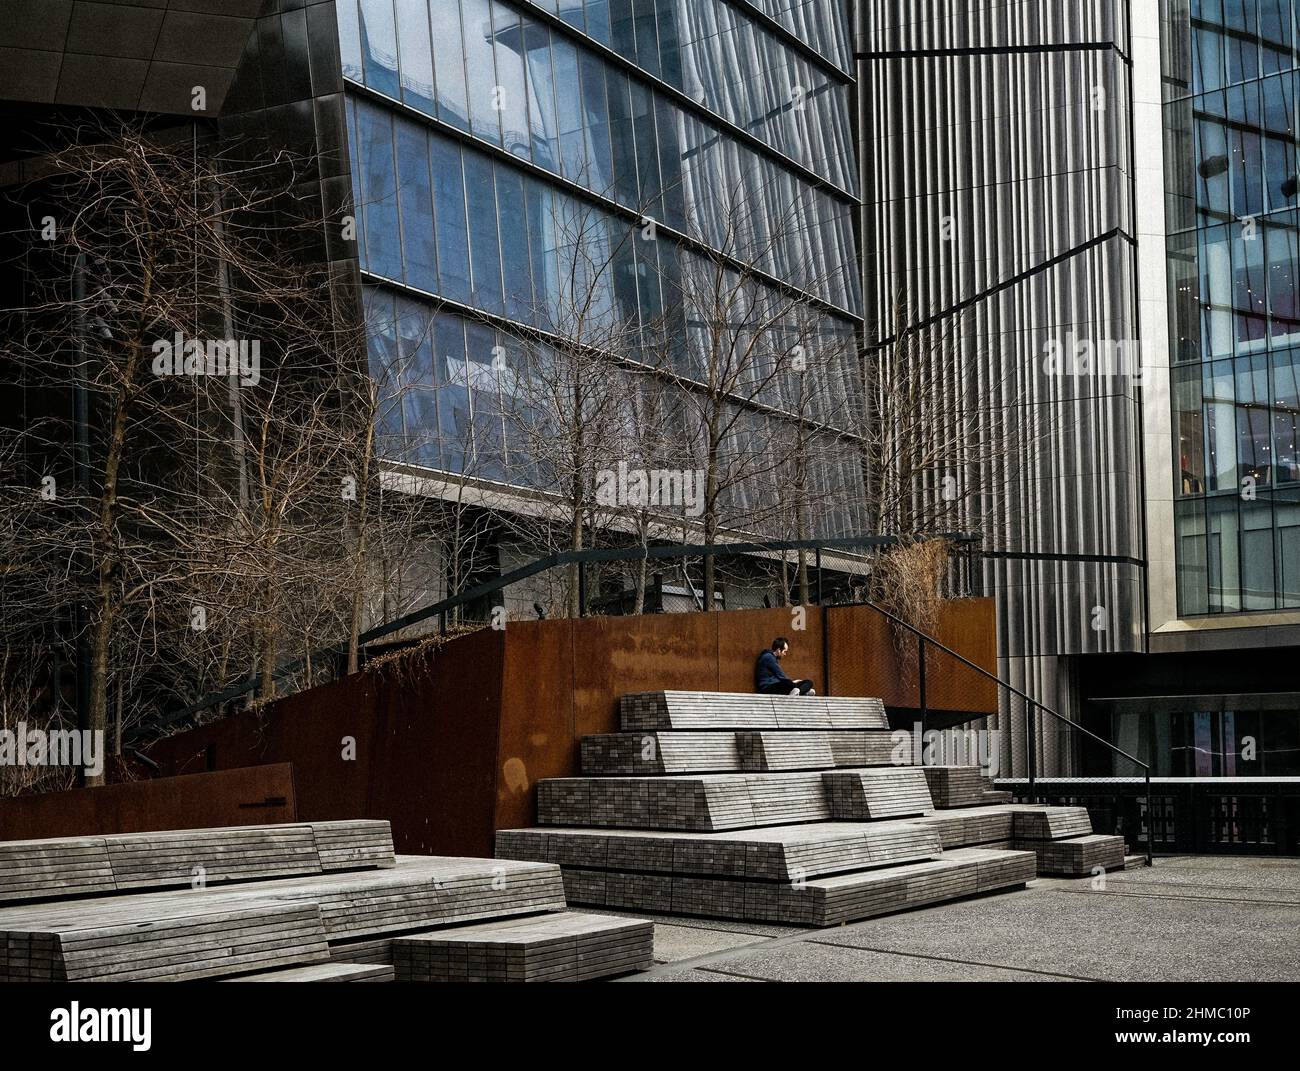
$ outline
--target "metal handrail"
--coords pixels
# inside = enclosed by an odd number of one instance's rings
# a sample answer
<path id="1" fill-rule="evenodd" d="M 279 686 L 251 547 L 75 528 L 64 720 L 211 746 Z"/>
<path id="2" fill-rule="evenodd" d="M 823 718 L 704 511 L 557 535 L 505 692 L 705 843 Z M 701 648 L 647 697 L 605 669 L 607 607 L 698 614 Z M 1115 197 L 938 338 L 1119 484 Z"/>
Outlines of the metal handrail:
<path id="1" fill-rule="evenodd" d="M 579 565 L 579 616 L 586 617 L 586 564 L 604 562 L 654 560 L 738 554 L 756 554 L 795 550 L 812 550 L 816 557 L 818 600 L 820 604 L 821 552 L 824 548 L 849 550 L 898 545 L 907 540 L 898 536 L 861 535 L 818 539 L 702 544 L 670 544 L 555 552 L 359 634 L 358 647 L 436 617 L 440 619 L 440 631 L 445 633 L 447 613 L 547 570 L 570 564 Z M 260 677 L 253 675 L 246 680 L 223 689 L 151 723 L 153 728 L 169 725 L 257 690 Z M 327 659 L 347 649 L 336 644 L 308 653 L 274 670 L 273 679 L 278 681 L 300 670 L 313 660 Z M 974 533 L 944 533 L 932 537 L 959 544 L 974 544 L 980 537 Z"/>
<path id="2" fill-rule="evenodd" d="M 896 614 L 868 600 L 836 604 L 840 606 L 867 606 L 918 637 L 918 697 L 924 731 L 928 713 L 926 689 L 925 649 L 927 644 L 934 647 L 1025 701 L 1026 767 L 1030 799 L 1035 798 L 1037 782 L 1034 727 L 1030 715 L 1030 708 L 1036 708 L 1097 742 L 1141 768 L 1146 790 L 1147 822 L 1146 852 L 1148 865 L 1152 862 L 1153 853 L 1154 823 L 1151 794 L 1151 773 L 1149 764 L 1030 696 L 1025 692 L 924 632 Z M 976 714 L 965 720 L 974 720 L 988 715 Z"/>
<path id="3" fill-rule="evenodd" d="M 440 619 L 440 631 L 445 634 L 447 613 L 549 569 L 572 564 L 579 566 L 579 616 L 586 616 L 586 565 L 596 562 L 667 560 L 723 554 L 757 554 L 796 550 L 812 550 L 815 557 L 815 604 L 822 605 L 822 550 L 827 549 L 849 550 L 898 545 L 908 540 L 898 536 L 863 535 L 834 538 L 712 544 L 676 544 L 564 551 L 554 553 L 368 630 L 358 637 L 358 647 L 435 617 Z M 934 647 L 1025 701 L 1026 757 L 1030 798 L 1036 796 L 1035 732 L 1030 709 L 1037 709 L 1062 722 L 1142 768 L 1146 785 L 1148 826 L 1147 857 L 1151 862 L 1154 825 L 1148 764 L 1054 710 L 888 610 L 868 600 L 833 604 L 837 606 L 866 606 L 915 635 L 918 641 L 918 685 L 923 727 L 928 716 L 925 661 L 926 645 Z M 256 690 L 260 680 L 255 675 L 154 722 L 153 727 L 168 725 Z M 298 658 L 275 671 L 272 679 L 281 679 L 303 668 L 312 659 L 337 655 L 344 649 L 337 644 Z M 944 533 L 931 537 L 970 547 L 980 539 L 973 533 Z M 705 592 L 704 601 L 711 604 L 713 592 Z M 973 715 L 969 720 L 988 715 Z"/>

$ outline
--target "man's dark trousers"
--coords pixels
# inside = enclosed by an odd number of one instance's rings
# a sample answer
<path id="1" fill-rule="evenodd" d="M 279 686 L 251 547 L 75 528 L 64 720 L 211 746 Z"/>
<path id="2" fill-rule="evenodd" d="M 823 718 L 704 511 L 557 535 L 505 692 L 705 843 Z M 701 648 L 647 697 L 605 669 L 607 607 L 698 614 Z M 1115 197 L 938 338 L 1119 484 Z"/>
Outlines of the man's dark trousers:
<path id="1" fill-rule="evenodd" d="M 808 695 L 813 687 L 813 681 L 806 680 L 789 680 L 772 682 L 759 689 L 760 694 L 779 695 L 789 695 L 796 687 L 801 695 Z"/>

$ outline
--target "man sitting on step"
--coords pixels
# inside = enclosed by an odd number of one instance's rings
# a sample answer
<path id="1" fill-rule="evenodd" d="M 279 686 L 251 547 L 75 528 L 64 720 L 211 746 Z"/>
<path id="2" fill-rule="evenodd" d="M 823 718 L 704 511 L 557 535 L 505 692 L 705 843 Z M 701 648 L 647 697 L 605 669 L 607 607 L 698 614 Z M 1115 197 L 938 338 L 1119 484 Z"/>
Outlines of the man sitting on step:
<path id="1" fill-rule="evenodd" d="M 755 674 L 756 690 L 762 694 L 801 696 L 815 694 L 811 680 L 792 680 L 785 675 L 780 665 L 780 661 L 789 652 L 789 643 L 785 637 L 776 637 L 769 649 L 762 652 L 757 659 Z"/>

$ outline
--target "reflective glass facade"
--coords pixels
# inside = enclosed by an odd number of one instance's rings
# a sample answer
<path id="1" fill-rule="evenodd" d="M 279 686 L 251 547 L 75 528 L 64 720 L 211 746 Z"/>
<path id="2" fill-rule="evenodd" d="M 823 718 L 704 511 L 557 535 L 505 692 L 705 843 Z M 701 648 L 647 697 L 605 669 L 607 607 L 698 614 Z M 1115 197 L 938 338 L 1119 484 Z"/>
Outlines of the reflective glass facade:
<path id="1" fill-rule="evenodd" d="M 1177 557 L 1180 614 L 1191 615 L 1300 607 L 1300 294 L 1297 108 L 1300 103 L 1299 5 L 1290 0 L 1165 0 L 1165 80 L 1166 166 Z"/>
<path id="2" fill-rule="evenodd" d="M 522 327 L 565 333 L 564 296 L 576 273 L 589 271 L 594 317 L 604 326 L 630 325 L 687 380 L 703 378 L 687 344 L 703 324 L 681 298 L 681 277 L 721 256 L 751 267 L 763 295 L 797 296 L 802 334 L 843 349 L 844 359 L 816 372 L 827 379 L 801 405 L 795 385 L 776 376 L 757 399 L 774 413 L 746 412 L 732 435 L 732 451 L 762 450 L 789 411 L 841 429 L 858 394 L 851 350 L 861 304 L 852 221 L 856 182 L 850 131 L 849 40 L 841 3 L 825 0 L 790 7 L 714 0 L 506 3 L 499 0 L 341 0 L 337 3 L 355 200 L 358 250 L 372 325 L 372 370 L 401 396 L 382 416 L 390 457 L 514 484 L 546 483 L 509 431 L 508 410 Z M 818 461 L 813 487 L 841 503 L 827 516 L 828 532 L 860 530 L 851 502 L 862 480 L 855 449 L 847 446 Z M 649 219 L 662 228 L 659 241 L 628 240 Z M 780 491 L 739 485 L 728 493 L 739 499 Z M 789 43 L 789 32 L 810 43 L 804 50 Z M 744 203 L 743 225 L 729 208 Z M 780 352 L 779 324 L 769 329 Z"/>

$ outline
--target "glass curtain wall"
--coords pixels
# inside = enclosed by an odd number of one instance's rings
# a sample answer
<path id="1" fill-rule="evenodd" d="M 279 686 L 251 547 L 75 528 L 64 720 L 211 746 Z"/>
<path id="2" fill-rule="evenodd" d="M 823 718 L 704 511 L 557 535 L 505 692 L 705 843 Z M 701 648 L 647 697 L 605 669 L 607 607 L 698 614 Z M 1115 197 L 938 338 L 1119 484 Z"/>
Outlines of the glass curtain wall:
<path id="1" fill-rule="evenodd" d="M 678 375 L 699 376 L 685 355 L 692 332 L 707 328 L 709 316 L 685 308 L 682 279 L 709 271 L 723 253 L 756 279 L 743 314 L 784 307 L 783 315 L 764 325 L 773 352 L 783 351 L 782 333 L 843 357 L 814 371 L 821 379 L 806 405 L 788 376 L 772 376 L 752 400 L 830 425 L 809 479 L 816 492 L 840 503 L 862 482 L 855 449 L 834 439 L 857 395 L 853 342 L 861 303 L 852 226 L 855 175 L 849 131 L 849 44 L 839 5 L 826 0 L 765 12 L 786 30 L 804 36 L 826 59 L 819 62 L 791 46 L 743 4 L 720 0 L 507 3 L 500 0 L 338 0 L 343 74 L 358 88 L 348 94 L 347 120 L 374 371 L 396 400 L 382 413 L 381 432 L 390 457 L 519 485 L 546 481 L 512 437 L 508 414 L 522 362 L 521 327 L 566 336 L 574 288 L 590 293 L 596 328 L 640 331 L 646 346 L 665 349 Z M 762 449 L 780 416 L 746 412 L 727 440 L 734 454 Z M 746 479 L 727 489 L 728 506 L 743 511 L 770 489 Z M 861 518 L 839 504 L 824 518 L 828 534 L 858 530 Z M 649 221 L 668 230 L 669 240 L 635 240 Z"/>
<path id="2" fill-rule="evenodd" d="M 1180 613 L 1197 615 L 1300 607 L 1300 267 L 1297 260 L 1300 217 L 1296 118 L 1300 95 L 1297 6 L 1292 0 L 1164 0 L 1168 239 L 1177 550 Z"/>

